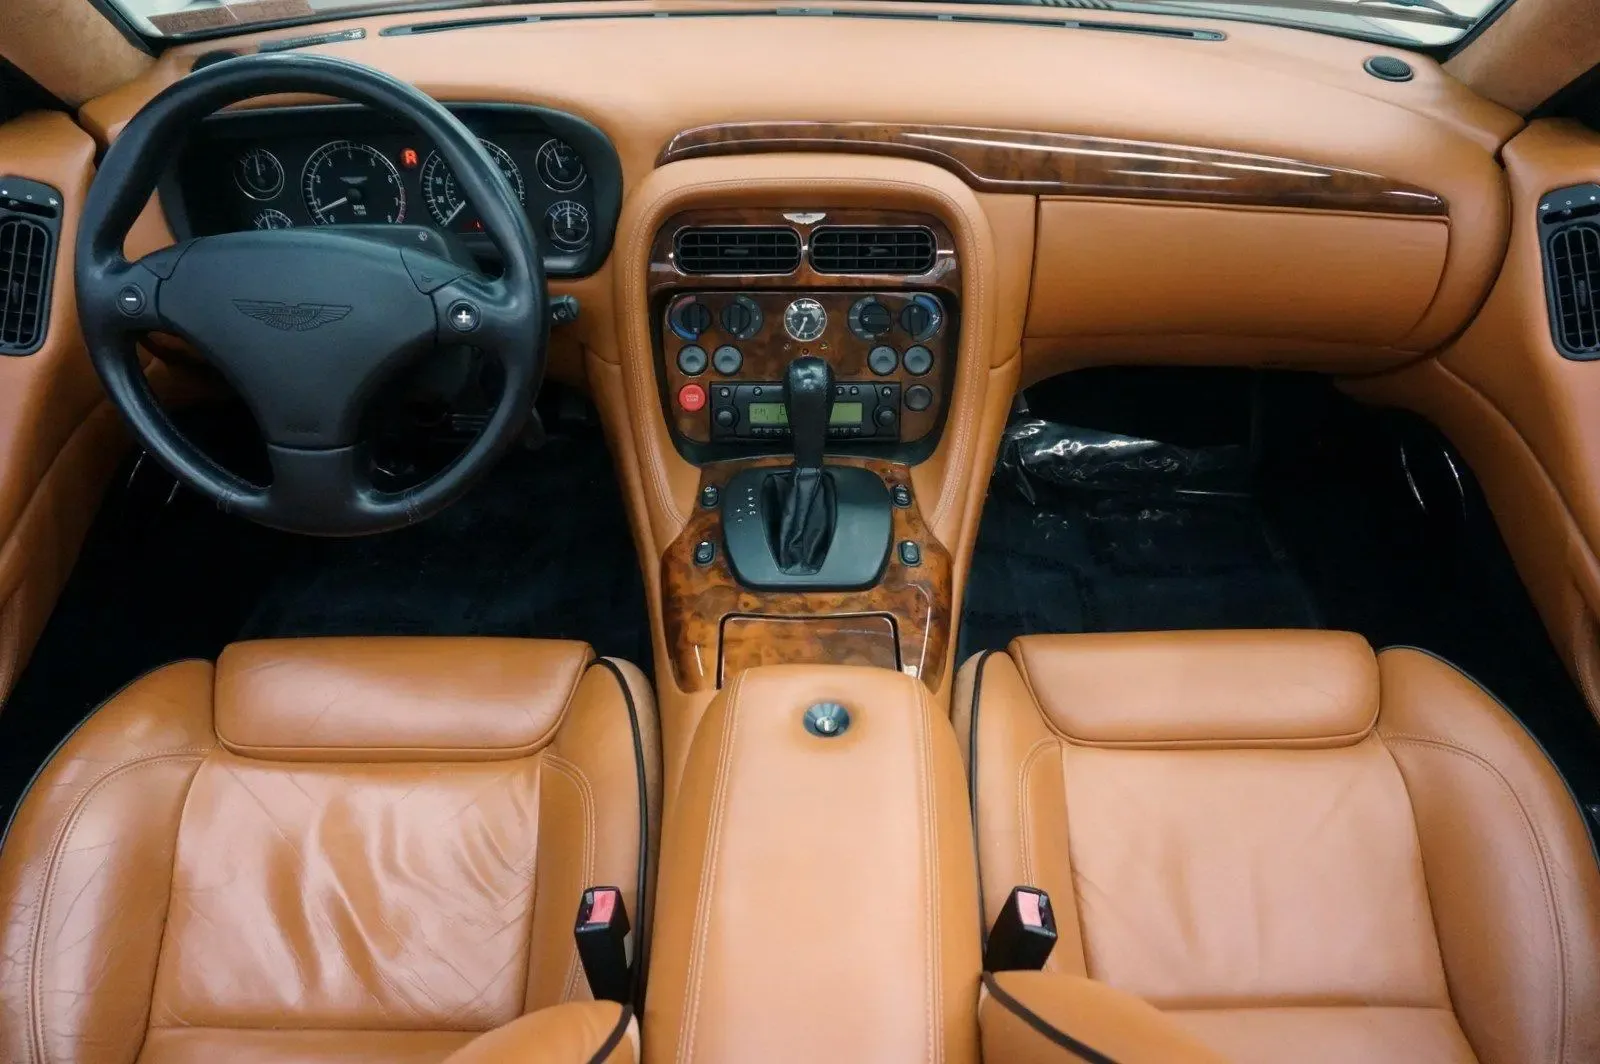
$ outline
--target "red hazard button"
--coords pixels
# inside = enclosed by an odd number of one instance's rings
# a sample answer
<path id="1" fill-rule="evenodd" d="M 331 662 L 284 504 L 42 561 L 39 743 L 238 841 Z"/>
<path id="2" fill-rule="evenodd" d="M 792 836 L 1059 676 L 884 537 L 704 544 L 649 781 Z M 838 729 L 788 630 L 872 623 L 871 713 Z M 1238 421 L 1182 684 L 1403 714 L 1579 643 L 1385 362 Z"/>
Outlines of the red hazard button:
<path id="1" fill-rule="evenodd" d="M 707 398 L 704 388 L 700 384 L 691 383 L 683 386 L 678 393 L 678 403 L 683 410 L 690 412 L 697 412 L 705 406 Z"/>

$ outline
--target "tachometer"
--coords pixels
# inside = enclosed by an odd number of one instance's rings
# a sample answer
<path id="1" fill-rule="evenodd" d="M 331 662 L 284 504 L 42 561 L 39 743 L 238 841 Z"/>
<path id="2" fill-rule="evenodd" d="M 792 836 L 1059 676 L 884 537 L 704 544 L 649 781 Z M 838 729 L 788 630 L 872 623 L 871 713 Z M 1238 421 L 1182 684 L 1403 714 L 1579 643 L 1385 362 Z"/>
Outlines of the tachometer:
<path id="1" fill-rule="evenodd" d="M 325 144 L 316 150 L 306 162 L 302 177 L 303 192 L 307 208 L 315 222 L 320 225 L 362 222 L 402 222 L 405 216 L 405 193 L 397 169 L 387 158 L 371 146 L 341 139 Z"/>
<path id="2" fill-rule="evenodd" d="M 454 175 L 438 151 L 432 151 L 421 169 L 421 183 L 423 198 L 438 226 L 447 228 L 458 222 L 466 223 L 466 228 L 478 228 L 482 225 L 477 218 L 465 216 L 466 202 L 458 191 Z M 525 201 L 525 185 L 520 169 L 505 150 L 487 140 L 479 140 L 520 202 Z"/>

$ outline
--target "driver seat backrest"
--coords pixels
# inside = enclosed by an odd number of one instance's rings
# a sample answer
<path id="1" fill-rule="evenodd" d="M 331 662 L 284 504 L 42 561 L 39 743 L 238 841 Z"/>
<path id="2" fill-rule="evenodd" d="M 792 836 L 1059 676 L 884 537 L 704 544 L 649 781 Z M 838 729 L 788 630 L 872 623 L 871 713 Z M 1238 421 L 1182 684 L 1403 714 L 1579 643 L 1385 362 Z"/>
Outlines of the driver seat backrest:
<path id="1" fill-rule="evenodd" d="M 583 643 L 502 639 L 309 639 L 235 644 L 216 663 L 189 660 L 146 674 L 95 712 L 44 767 L 20 806 L 0 853 L 0 1058 L 15 1064 L 327 1061 L 419 1064 L 443 1059 L 483 1032 L 541 1008 L 591 997 L 573 943 L 573 919 L 585 886 L 619 886 L 634 924 L 642 927 L 640 861 L 658 788 L 654 708 L 647 684 L 633 666 L 597 659 Z"/>

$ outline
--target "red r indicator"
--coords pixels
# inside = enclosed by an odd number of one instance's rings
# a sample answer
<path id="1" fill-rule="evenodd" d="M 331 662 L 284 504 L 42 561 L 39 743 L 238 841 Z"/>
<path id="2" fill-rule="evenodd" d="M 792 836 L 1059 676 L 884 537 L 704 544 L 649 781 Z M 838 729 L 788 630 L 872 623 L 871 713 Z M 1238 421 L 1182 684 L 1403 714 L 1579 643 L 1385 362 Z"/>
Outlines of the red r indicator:
<path id="1" fill-rule="evenodd" d="M 409 148 L 404 148 L 400 154 L 400 162 L 403 169 L 411 170 L 416 168 L 419 164 L 419 158 L 418 153 L 415 149 Z"/>

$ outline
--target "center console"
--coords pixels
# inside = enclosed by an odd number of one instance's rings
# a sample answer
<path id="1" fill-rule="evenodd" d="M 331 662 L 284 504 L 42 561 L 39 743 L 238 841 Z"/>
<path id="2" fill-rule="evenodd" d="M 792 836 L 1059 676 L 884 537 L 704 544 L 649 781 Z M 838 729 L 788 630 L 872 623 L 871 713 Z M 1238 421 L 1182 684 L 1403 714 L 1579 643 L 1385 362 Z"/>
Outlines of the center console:
<path id="1" fill-rule="evenodd" d="M 952 1064 L 977 1060 L 980 912 L 966 779 L 954 732 L 942 706 L 915 680 L 876 669 L 817 666 L 788 666 L 747 670 L 711 703 L 692 737 L 681 789 L 664 819 L 644 1023 L 644 1059 L 708 1062 L 786 1060 L 938 1060 Z"/>
<path id="2" fill-rule="evenodd" d="M 752 663 L 784 662 L 873 664 L 909 673 L 939 688 L 950 630 L 951 558 L 923 523 L 909 468 L 933 453 L 950 406 L 961 311 L 960 265 L 950 232 L 934 217 L 903 211 L 741 209 L 689 211 L 666 220 L 654 239 L 648 287 L 660 399 L 674 446 L 702 471 L 696 512 L 662 559 L 664 631 L 680 689 L 716 687 Z"/>

